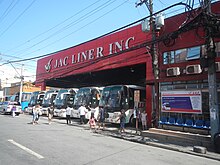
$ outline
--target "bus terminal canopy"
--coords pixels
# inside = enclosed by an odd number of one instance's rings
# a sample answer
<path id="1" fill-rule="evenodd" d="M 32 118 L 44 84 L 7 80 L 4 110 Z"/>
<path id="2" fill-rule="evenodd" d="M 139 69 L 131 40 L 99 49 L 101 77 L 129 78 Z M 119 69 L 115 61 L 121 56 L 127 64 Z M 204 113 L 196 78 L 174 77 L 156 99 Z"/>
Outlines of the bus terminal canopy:
<path id="1" fill-rule="evenodd" d="M 139 46 L 151 40 L 151 33 L 142 33 L 140 24 L 121 31 L 95 39 L 51 54 L 51 55 L 38 60 L 37 64 L 36 83 L 37 86 L 49 86 L 67 88 L 73 87 L 94 86 L 101 86 L 117 84 L 127 84 L 144 85 L 146 78 L 146 68 L 150 68 L 149 73 L 150 78 L 152 75 L 152 71 L 151 64 L 152 66 L 151 57 L 147 48 Z"/>
<path id="2" fill-rule="evenodd" d="M 64 77 L 58 78 L 54 78 L 46 81 L 46 85 L 48 86 L 59 87 L 64 88 L 62 87 L 69 88 L 74 87 L 95 86 L 104 86 L 108 85 L 125 84 L 131 84 L 142 85 L 145 83 L 146 71 L 145 66 L 144 64 L 140 64 L 138 65 L 130 66 L 121 68 L 105 70 L 96 72 L 91 72 Z"/>

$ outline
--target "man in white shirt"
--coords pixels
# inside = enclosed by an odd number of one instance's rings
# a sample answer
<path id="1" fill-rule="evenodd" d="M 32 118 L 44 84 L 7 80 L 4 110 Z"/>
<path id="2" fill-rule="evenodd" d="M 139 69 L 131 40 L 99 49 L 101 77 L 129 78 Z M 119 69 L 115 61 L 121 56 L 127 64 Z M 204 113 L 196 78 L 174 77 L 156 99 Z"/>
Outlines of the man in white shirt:
<path id="1" fill-rule="evenodd" d="M 80 115 L 80 120 L 81 124 L 84 124 L 85 122 L 85 115 L 88 111 L 84 105 L 82 103 L 78 110 Z"/>
<path id="2" fill-rule="evenodd" d="M 66 118 L 67 124 L 71 124 L 71 115 L 72 109 L 73 111 L 72 105 L 68 105 L 66 111 Z"/>

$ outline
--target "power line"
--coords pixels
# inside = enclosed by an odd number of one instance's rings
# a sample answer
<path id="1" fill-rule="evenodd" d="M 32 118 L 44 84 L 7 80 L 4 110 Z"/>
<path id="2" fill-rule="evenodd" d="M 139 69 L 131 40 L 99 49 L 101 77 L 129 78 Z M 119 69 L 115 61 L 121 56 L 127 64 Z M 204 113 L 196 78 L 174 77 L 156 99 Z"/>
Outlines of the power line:
<path id="1" fill-rule="evenodd" d="M 111 2 L 111 0 L 108 0 L 108 1 L 104 3 L 95 9 L 85 14 L 78 19 L 73 22 L 70 23 L 59 30 L 53 33 L 47 37 L 33 45 L 29 47 L 19 51 L 19 52 L 22 51 L 22 53 L 21 54 L 17 54 L 20 55 L 26 50 L 28 50 L 38 45 L 51 38 L 54 37 L 65 30 L 66 30 L 73 26 L 74 25 L 75 25 L 88 18 L 101 10 L 108 6 L 116 1 L 117 0 L 115 0 Z"/>
<path id="2" fill-rule="evenodd" d="M 63 21 L 62 21 L 54 26 L 39 34 L 24 42 L 15 47 L 8 50 L 5 52 L 11 51 L 20 47 L 26 44 L 27 43 L 31 42 L 32 40 L 36 39 L 52 30 L 59 26 L 63 24 L 72 18 L 78 15 L 82 12 L 86 10 L 100 1 L 101 0 L 97 0 L 97 1 L 91 4 L 90 4 L 86 7 L 76 13 Z"/>
<path id="3" fill-rule="evenodd" d="M 7 17 L 8 14 L 10 13 L 19 1 L 19 0 L 16 1 L 15 3 L 14 3 L 15 0 L 13 0 L 5 11 L 0 18 L 0 22 L 3 21 L 5 17 Z M 13 3 L 15 4 L 13 5 Z M 13 6 L 12 5 L 13 5 Z M 12 6 L 12 7 L 11 7 Z"/>
<path id="4" fill-rule="evenodd" d="M 61 38 L 62 39 L 61 40 L 65 38 L 74 33 L 78 31 L 82 28 L 86 27 L 88 25 L 93 22 L 93 21 L 85 25 L 79 29 L 78 29 L 75 31 Z M 57 41 L 51 43 L 40 49 L 39 49 L 31 52 L 28 54 L 36 52 L 53 44 L 59 41 L 60 41 L 60 38 L 59 40 L 55 40 Z M 47 31 L 51 30 L 57 26 L 61 24 L 62 23 L 58 24 L 54 27 L 46 31 L 45 34 Z M 35 45 L 42 43 L 40 42 L 38 42 L 38 43 L 28 48 L 32 48 L 33 46 L 37 46 Z M 63 21 L 64 22 L 67 20 L 68 20 L 74 16 L 76 16 L 74 15 L 70 17 L 69 18 Z M 50 38 L 46 38 L 46 39 L 42 40 L 42 42 L 45 41 L 47 39 L 48 39 Z M 76 15 L 81 12 L 83 10 L 79 11 L 77 14 L 76 12 Z M 96 2 L 92 4 L 92 5 L 98 2 L 97 0 Z M 72 24 L 67 24 L 69 25 L 65 26 L 66 27 Z M 58 32 L 61 31 L 60 29 Z M 14 56 L 10 56 L 13 57 L 14 59 Z M 52 36 L 53 35 L 49 36 L 52 37 Z M 86 7 L 87 8 L 90 6 Z M 40 33 L 43 34 L 44 34 L 44 33 Z M 27 47 L 26 49 L 28 49 Z"/>
<path id="5" fill-rule="evenodd" d="M 4 54 L 0 53 L 0 56 L 10 57 L 15 58 L 15 57 L 15 56 L 9 55 Z M 24 58 L 18 57 L 16 57 L 17 59 L 22 59 Z M 31 60 L 35 62 L 37 61 L 35 60 Z"/>
<path id="6" fill-rule="evenodd" d="M 26 11 L 31 7 L 36 0 L 34 0 L 31 2 L 32 3 L 28 5 L 26 9 L 25 7 L 25 10 L 17 17 L 16 18 L 4 31 L 0 34 L 0 37 L 3 35 L 15 24 Z"/>
<path id="7" fill-rule="evenodd" d="M 78 46 L 82 44 L 86 44 L 85 43 L 93 41 L 103 37 L 111 34 L 124 29 L 140 22 L 150 17 L 152 15 L 145 17 L 134 22 L 117 29 L 100 36 L 88 41 L 75 46 L 72 46 L 74 47 Z M 21 60 L 16 60 L 7 62 L 0 65 L 1 66 L 11 63 L 27 61 L 35 59 L 38 59 L 44 57 L 49 56 L 62 51 L 67 50 L 65 49 L 61 50 L 60 50 L 52 53 L 46 54 L 39 56 L 34 57 Z M 181 5 L 186 6 L 187 6 L 187 4 L 180 2 L 175 4 L 174 4 L 157 12 L 153 13 L 153 15 L 156 15 L 160 13 L 173 7 Z M 124 3 L 126 2 L 123 2 L 123 3 L 116 7 L 116 8 L 123 4 Z M 106 13 L 104 14 L 106 14 L 112 11 L 113 9 L 112 10 Z M 70 48 L 66 48 L 68 49 L 72 48 L 72 47 L 68 47 Z M 91 21 L 91 22 L 95 22 L 93 21 L 95 20 Z M 98 17 L 100 18 L 103 16 Z M 87 24 L 84 26 L 85 27 Z M 80 30 L 79 28 L 78 30 Z M 71 35 L 70 33 L 69 35 Z M 66 35 L 65 37 L 67 37 Z"/>
<path id="8" fill-rule="evenodd" d="M 126 0 L 126 1 L 122 3 L 116 7 L 109 11 L 97 18 L 93 20 L 81 27 L 65 36 L 56 40 L 45 46 L 40 49 L 38 49 L 34 51 L 27 53 L 29 54 L 34 53 L 45 48 L 58 42 L 75 33 L 81 30 L 87 26 L 93 23 L 99 19 L 103 17 L 114 10 L 121 6 L 129 0 Z M 43 55 L 43 57 L 47 56 L 48 55 Z M 36 57 L 38 58 L 42 57 L 41 55 L 40 57 Z M 103 36 L 105 36 L 104 34 Z M 99 36 L 98 38 L 100 38 Z"/>

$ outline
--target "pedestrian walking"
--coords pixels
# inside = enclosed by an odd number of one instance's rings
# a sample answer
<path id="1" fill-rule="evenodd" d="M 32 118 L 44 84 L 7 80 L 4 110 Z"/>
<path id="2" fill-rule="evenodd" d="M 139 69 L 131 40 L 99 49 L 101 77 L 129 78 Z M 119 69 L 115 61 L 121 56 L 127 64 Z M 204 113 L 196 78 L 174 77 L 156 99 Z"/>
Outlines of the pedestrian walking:
<path id="1" fill-rule="evenodd" d="M 48 109 L 48 124 L 51 124 L 53 116 L 54 110 L 54 106 L 52 104 Z"/>
<path id="2" fill-rule="evenodd" d="M 32 113 L 33 117 L 32 123 L 33 125 L 38 124 L 39 117 L 40 107 L 38 104 L 37 105 L 33 107 Z"/>
<path id="3" fill-rule="evenodd" d="M 136 134 L 138 130 L 139 121 L 140 117 L 140 112 L 136 106 L 135 105 L 133 113 L 133 117 L 135 122 Z"/>
<path id="4" fill-rule="evenodd" d="M 156 110 L 154 108 L 154 110 L 151 115 L 152 115 L 151 126 L 152 128 L 156 127 Z"/>
<path id="5" fill-rule="evenodd" d="M 147 114 L 145 110 L 141 113 L 141 115 L 142 129 L 142 130 L 146 130 L 147 128 Z"/>
<path id="6" fill-rule="evenodd" d="M 81 124 L 85 124 L 85 116 L 88 111 L 87 110 L 85 106 L 86 105 L 81 104 L 81 105 L 78 110 L 80 115 L 80 122 Z"/>
<path id="7" fill-rule="evenodd" d="M 42 112 L 40 108 L 40 107 L 39 103 L 36 108 L 37 112 L 36 124 L 38 124 L 38 122 L 40 118 L 40 117 L 42 114 Z"/>
<path id="8" fill-rule="evenodd" d="M 103 129 L 105 128 L 105 122 L 104 124 L 105 120 L 105 113 L 107 113 L 103 106 L 99 106 L 99 113 L 97 118 L 98 120 L 98 128 L 99 130 L 102 125 Z"/>
<path id="9" fill-rule="evenodd" d="M 117 121 L 120 120 L 120 127 L 119 131 L 120 133 L 125 132 L 125 128 L 126 116 L 124 108 L 123 110 L 122 108 L 120 116 Z"/>
<path id="10" fill-rule="evenodd" d="M 15 117 L 16 106 L 14 105 L 11 110 L 12 110 L 12 117 Z"/>
<path id="11" fill-rule="evenodd" d="M 66 112 L 66 120 L 67 124 L 71 124 L 71 113 L 73 109 L 72 103 L 71 105 L 70 103 L 67 107 Z"/>
<path id="12" fill-rule="evenodd" d="M 94 115 L 94 113 L 91 113 L 91 116 L 89 120 L 90 130 L 95 130 L 96 132 L 96 123 Z"/>

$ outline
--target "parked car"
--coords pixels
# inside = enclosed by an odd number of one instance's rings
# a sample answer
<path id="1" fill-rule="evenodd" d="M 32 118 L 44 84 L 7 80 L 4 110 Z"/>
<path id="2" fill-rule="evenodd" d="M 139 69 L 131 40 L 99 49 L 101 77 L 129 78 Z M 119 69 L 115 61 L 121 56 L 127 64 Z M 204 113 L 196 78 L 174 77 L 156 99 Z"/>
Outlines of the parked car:
<path id="1" fill-rule="evenodd" d="M 16 115 L 19 115 L 21 112 L 21 104 L 19 102 L 15 102 L 5 101 L 5 103 L 4 101 L 0 107 L 0 112 L 4 114 L 11 114 L 12 112 L 12 108 L 15 106 L 16 107 L 15 112 Z"/>

